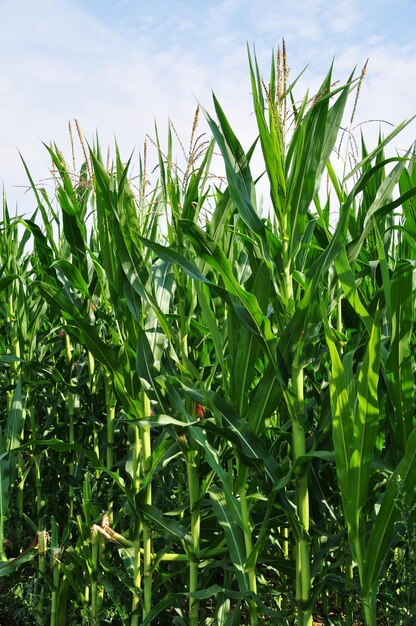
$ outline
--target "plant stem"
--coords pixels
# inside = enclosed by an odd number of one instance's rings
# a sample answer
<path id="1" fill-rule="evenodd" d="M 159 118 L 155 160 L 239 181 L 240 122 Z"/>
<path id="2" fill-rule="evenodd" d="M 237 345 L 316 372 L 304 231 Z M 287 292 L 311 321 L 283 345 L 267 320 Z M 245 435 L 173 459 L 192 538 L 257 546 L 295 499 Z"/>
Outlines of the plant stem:
<path id="1" fill-rule="evenodd" d="M 104 380 L 105 399 L 106 411 L 106 427 L 107 434 L 106 457 L 106 466 L 108 470 L 111 470 L 114 464 L 114 430 L 116 406 L 112 391 L 110 375 L 106 372 Z M 113 490 L 111 485 L 109 488 L 107 502 L 107 510 L 110 522 L 112 522 L 113 504 Z"/>
<path id="2" fill-rule="evenodd" d="M 252 536 L 249 509 L 246 495 L 248 470 L 247 466 L 243 465 L 240 459 L 238 461 L 238 473 L 237 484 L 241 486 L 238 492 L 240 503 L 243 526 L 246 556 L 247 560 L 252 551 Z M 255 565 L 248 570 L 250 593 L 257 594 L 257 582 Z M 256 626 L 258 623 L 258 609 L 255 599 L 249 601 L 250 613 L 250 622 L 251 626 Z"/>
<path id="3" fill-rule="evenodd" d="M 68 439 L 70 444 L 75 444 L 75 432 L 74 419 L 76 408 L 78 408 L 79 400 L 78 396 L 70 391 L 69 390 L 68 397 L 69 434 Z M 69 371 L 69 382 L 72 383 L 72 355 L 73 349 L 69 335 L 66 332 L 65 339 L 65 348 L 67 364 Z M 73 512 L 74 492 L 71 479 L 71 483 L 69 489 L 69 520 L 71 520 L 73 516 Z M 73 459 L 73 455 L 71 455 L 71 459 L 69 465 L 69 475 L 72 480 L 75 468 Z"/>
<path id="4" fill-rule="evenodd" d="M 195 560 L 189 561 L 189 592 L 195 592 L 198 588 L 198 557 L 200 542 L 200 507 L 199 503 L 200 499 L 199 472 L 192 457 L 193 450 L 188 452 L 187 465 L 187 471 L 189 494 L 191 517 L 191 534 L 193 542 Z M 189 597 L 189 622 L 190 626 L 197 626 L 199 623 L 199 603 L 197 599 Z"/>
<path id="5" fill-rule="evenodd" d="M 97 579 L 99 563 L 99 536 L 96 530 L 92 529 L 91 533 L 92 549 L 92 564 L 93 568 L 92 572 L 91 595 L 91 626 L 98 626 L 99 622 L 100 600 L 101 599 L 98 587 Z"/>
<path id="6" fill-rule="evenodd" d="M 58 529 L 56 521 L 54 517 L 52 517 L 51 524 L 51 539 L 52 561 L 51 565 L 52 571 L 52 582 L 51 607 L 50 626 L 56 626 L 57 622 L 57 616 L 58 596 L 60 572 L 59 552 L 58 533 Z"/>
<path id="7" fill-rule="evenodd" d="M 37 518 L 37 526 L 40 527 L 41 523 L 41 511 L 43 506 L 42 497 L 41 482 L 40 465 L 39 456 L 34 448 L 32 452 L 34 457 L 34 472 L 35 494 L 35 499 Z M 30 406 L 29 411 L 31 434 L 33 440 L 36 440 L 37 436 L 37 429 L 34 408 Z"/>
<path id="8" fill-rule="evenodd" d="M 38 563 L 38 582 L 37 589 L 40 591 L 36 600 L 36 624 L 42 626 L 44 622 L 44 579 L 46 568 L 46 556 L 48 539 L 48 535 L 47 531 L 38 531 L 38 552 L 39 556 Z"/>
<path id="9" fill-rule="evenodd" d="M 136 524 L 135 535 L 133 541 L 133 584 L 135 588 L 132 599 L 131 626 L 139 626 L 139 613 L 141 585 L 141 558 L 140 543 L 142 531 L 140 521 L 137 517 Z M 138 494 L 140 489 L 140 468 L 141 440 L 139 428 L 133 426 L 134 435 L 133 458 L 133 481 L 135 494 Z"/>
<path id="10" fill-rule="evenodd" d="M 198 561 L 198 557 L 200 545 L 200 487 L 199 472 L 196 460 L 197 452 L 191 439 L 186 455 L 187 477 L 188 483 L 190 514 L 191 512 L 191 533 L 194 552 L 192 560 L 189 561 L 189 593 L 197 592 L 199 583 Z M 180 300 L 179 305 L 181 346 L 183 354 L 187 357 L 188 353 L 187 317 L 184 300 Z M 198 626 L 199 622 L 199 599 L 190 597 L 188 606 L 190 626 Z M 187 400 L 187 409 L 190 414 L 195 415 L 195 404 L 191 401 Z M 185 286 L 182 287 L 185 293 Z"/>
<path id="11" fill-rule="evenodd" d="M 107 469 L 111 469 L 114 463 L 114 434 L 115 412 L 116 408 L 112 392 L 110 378 L 109 374 L 106 374 L 104 383 L 105 387 L 106 418 L 107 434 L 106 465 Z"/>
<path id="12" fill-rule="evenodd" d="M 312 626 L 312 611 L 304 607 L 309 601 L 311 583 L 310 572 L 309 542 L 301 537 L 296 539 L 296 594 L 298 605 L 298 626 Z M 306 451 L 305 432 L 302 424 L 303 420 L 304 390 L 303 368 L 293 370 L 292 378 L 293 390 L 296 397 L 296 411 L 292 421 L 293 455 L 294 465 L 298 458 L 304 455 Z M 303 533 L 309 533 L 309 499 L 307 475 L 303 473 L 296 480 L 295 488 L 296 494 L 296 504 Z"/>
<path id="13" fill-rule="evenodd" d="M 308 541 L 301 537 L 296 537 L 295 555 L 296 567 L 296 598 L 298 607 L 297 626 L 312 626 L 312 610 L 304 607 L 309 601 L 311 583 L 310 576 L 310 567 L 309 546 Z M 306 451 L 306 442 L 304 426 L 304 375 L 303 368 L 298 365 L 299 358 L 302 347 L 303 339 L 301 338 L 298 345 L 295 361 L 292 367 L 292 390 L 295 397 L 295 402 L 292 423 L 293 465 Z M 303 467 L 295 480 L 295 499 L 300 523 L 302 527 L 302 534 L 307 534 L 309 530 L 309 498 L 307 476 Z M 294 298 L 293 285 L 290 270 L 290 262 L 287 239 L 283 247 L 283 254 L 285 273 L 285 294 L 287 302 L 287 314 L 289 319 L 294 311 Z M 287 224 L 284 224 L 283 230 L 287 233 Z"/>
<path id="14" fill-rule="evenodd" d="M 363 597 L 362 600 L 364 610 L 365 622 L 366 626 L 376 626 L 377 621 L 376 610 L 376 589 L 374 588 L 369 592 L 368 596 Z"/>
<path id="15" fill-rule="evenodd" d="M 143 525 L 143 620 L 151 610 L 152 588 L 152 546 L 149 526 L 145 523 Z M 142 456 L 142 468 L 144 476 L 150 468 L 152 449 L 151 448 L 151 435 L 149 426 L 140 429 L 141 434 Z M 143 413 L 145 416 L 150 415 L 150 401 L 145 392 L 143 392 Z M 150 481 L 144 493 L 144 503 L 152 505 L 152 490 Z"/>

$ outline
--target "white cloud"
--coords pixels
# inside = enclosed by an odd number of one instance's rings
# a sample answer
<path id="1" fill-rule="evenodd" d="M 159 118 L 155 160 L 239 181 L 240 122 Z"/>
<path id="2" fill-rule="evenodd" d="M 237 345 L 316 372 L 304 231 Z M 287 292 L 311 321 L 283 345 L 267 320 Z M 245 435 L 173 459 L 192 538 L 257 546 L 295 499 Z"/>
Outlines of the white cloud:
<path id="1" fill-rule="evenodd" d="M 38 0 L 35 4 L 25 0 L 7 0 L 0 3 L 0 36 L 5 53 L 0 59 L 0 111 L 2 122 L 0 157 L 0 180 L 5 181 L 11 202 L 17 196 L 23 209 L 30 211 L 29 200 L 15 193 L 13 185 L 26 183 L 16 147 L 22 151 L 36 179 L 47 176 L 48 159 L 40 140 L 54 140 L 70 155 L 67 121 L 78 117 L 87 137 L 91 138 L 97 128 L 104 148 L 116 136 L 123 154 L 128 154 L 136 146 L 140 149 L 147 132 L 152 133 L 154 121 L 158 122 L 163 142 L 168 117 L 172 118 L 180 134 L 184 136 L 189 132 L 197 99 L 212 113 L 211 90 L 215 91 L 238 136 L 247 148 L 254 137 L 254 120 L 251 114 L 250 92 L 245 43 L 255 42 L 260 65 L 267 77 L 271 50 L 285 35 L 292 78 L 309 62 L 309 68 L 300 82 L 299 93 L 308 86 L 318 88 L 335 54 L 335 77 L 345 80 L 355 64 L 360 68 L 369 55 L 370 59 L 368 75 L 361 97 L 357 122 L 373 117 L 387 118 L 396 123 L 416 112 L 416 95 L 410 87 L 416 80 L 415 46 L 401 46 L 389 41 L 387 32 L 371 31 L 367 12 L 374 9 L 374 2 L 366 3 L 365 11 L 358 1 L 309 0 L 301 3 L 263 0 L 224 0 L 206 3 L 163 2 L 157 4 L 159 18 L 143 3 L 123 1 L 119 16 L 103 22 L 98 11 L 95 16 L 73 0 Z M 409 144 L 414 125 L 402 140 Z M 368 125 L 370 133 L 377 134 L 379 128 Z"/>

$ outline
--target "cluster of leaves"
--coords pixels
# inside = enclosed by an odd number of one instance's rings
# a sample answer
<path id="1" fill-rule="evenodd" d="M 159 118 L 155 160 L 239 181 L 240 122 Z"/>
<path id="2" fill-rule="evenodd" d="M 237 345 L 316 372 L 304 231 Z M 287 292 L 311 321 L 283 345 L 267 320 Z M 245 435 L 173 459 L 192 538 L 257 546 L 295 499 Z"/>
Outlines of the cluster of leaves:
<path id="1" fill-rule="evenodd" d="M 58 207 L 31 181 L 37 204 L 32 219 L 11 219 L 4 205 L 0 244 L 0 358 L 1 362 L 0 469 L 0 572 L 38 624 L 101 623 L 221 625 L 272 623 L 310 626 L 317 611 L 327 616 L 337 608 L 345 623 L 354 624 L 358 595 L 363 601 L 359 611 L 368 626 L 376 624 L 378 587 L 394 552 L 402 549 L 401 514 L 415 515 L 416 427 L 414 420 L 414 338 L 416 231 L 416 166 L 412 155 L 385 159 L 383 149 L 403 125 L 368 153 L 363 139 L 361 162 L 339 181 L 330 161 L 354 79 L 333 90 L 330 70 L 317 96 L 296 104 L 281 55 L 277 72 L 273 60 L 269 86 L 265 87 L 255 60 L 250 58 L 251 87 L 259 135 L 246 153 L 215 98 L 216 121 L 206 113 L 213 140 L 203 148 L 194 126 L 184 173 L 174 164 L 171 133 L 166 156 L 156 139 L 159 180 L 149 192 L 145 161 L 141 161 L 139 195 L 133 193 L 127 165 L 116 152 L 115 164 L 104 166 L 98 143 L 75 178 L 57 147 L 48 148 L 56 174 Z M 270 188 L 271 212 L 268 218 L 259 215 L 250 161 L 258 142 Z M 223 154 L 227 185 L 222 189 L 211 182 L 210 165 L 215 143 Z M 332 192 L 322 201 L 321 180 L 327 171 Z M 288 102 L 291 109 L 291 127 L 287 128 Z"/>

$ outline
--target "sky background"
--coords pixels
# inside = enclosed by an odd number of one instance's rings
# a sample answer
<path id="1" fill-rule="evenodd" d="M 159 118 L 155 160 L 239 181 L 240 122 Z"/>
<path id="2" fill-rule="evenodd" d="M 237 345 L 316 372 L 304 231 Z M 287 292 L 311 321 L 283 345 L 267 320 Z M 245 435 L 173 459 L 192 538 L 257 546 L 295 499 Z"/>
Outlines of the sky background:
<path id="1" fill-rule="evenodd" d="M 3 46 L 0 61 L 0 180 L 4 185 L 11 210 L 17 204 L 19 213 L 30 213 L 35 207 L 32 195 L 24 192 L 27 181 L 19 156 L 20 150 L 35 180 L 48 182 L 50 165 L 42 142 L 55 141 L 69 161 L 71 156 L 67 121 L 77 118 L 87 139 L 91 140 L 97 130 L 104 149 L 116 139 L 126 160 L 134 148 L 139 155 L 147 133 L 154 136 L 154 125 L 157 121 L 162 144 L 166 136 L 168 118 L 172 119 L 185 144 L 189 136 L 197 100 L 212 114 L 211 91 L 215 93 L 244 146 L 248 147 L 255 137 L 251 104 L 246 45 L 255 45 L 260 66 L 267 81 L 271 51 L 285 37 L 292 80 L 307 66 L 299 84 L 299 98 L 307 87 L 317 89 L 334 58 L 334 79 L 345 80 L 356 65 L 358 74 L 367 58 L 369 63 L 356 118 L 357 123 L 377 119 L 396 124 L 416 113 L 416 3 L 412 0 L 289 0 L 195 0 L 191 2 L 138 0 L 0 0 L 0 40 Z M 416 125 L 414 121 L 393 144 L 399 151 L 407 148 L 416 137 Z M 370 147 L 379 133 L 380 122 L 369 122 L 362 126 Z M 383 122 L 381 129 L 386 135 L 392 128 Z"/>

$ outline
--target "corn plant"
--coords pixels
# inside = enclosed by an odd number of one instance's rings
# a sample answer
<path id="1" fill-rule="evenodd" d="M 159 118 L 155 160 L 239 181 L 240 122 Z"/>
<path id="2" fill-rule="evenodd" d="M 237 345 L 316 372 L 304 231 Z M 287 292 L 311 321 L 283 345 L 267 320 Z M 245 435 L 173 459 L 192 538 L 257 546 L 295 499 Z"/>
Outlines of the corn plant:
<path id="1" fill-rule="evenodd" d="M 76 125 L 85 163 L 70 166 L 56 146 L 45 146 L 52 161 L 56 202 L 29 177 L 35 203 L 32 217 L 11 219 L 4 206 L 0 245 L 2 402 L 0 423 L 1 537 L 0 578 L 12 581 L 27 572 L 26 603 L 38 624 L 101 623 L 218 625 L 275 623 L 311 626 L 315 617 L 339 609 L 340 619 L 351 626 L 357 617 L 355 596 L 360 595 L 366 625 L 376 625 L 378 588 L 400 539 L 400 507 L 413 512 L 416 469 L 414 407 L 415 227 L 415 169 L 413 153 L 386 159 L 385 151 L 404 123 L 369 151 L 363 138 L 352 169 L 337 175 L 340 134 L 345 139 L 344 112 L 352 91 L 359 91 L 363 75 L 334 84 L 332 66 L 316 95 L 296 99 L 297 80 L 290 83 L 284 46 L 273 59 L 267 85 L 254 55 L 249 52 L 249 72 L 257 134 L 246 152 L 214 96 L 214 114 L 204 111 L 212 139 L 198 134 L 199 106 L 194 119 L 188 149 L 179 140 L 180 158 L 174 153 L 178 138 L 171 124 L 165 149 L 156 130 L 152 142 L 158 164 L 152 177 L 148 172 L 149 142 L 140 158 L 138 183 L 132 177 L 132 158 L 124 162 L 118 150 L 104 162 L 98 140 L 88 147 Z M 251 162 L 255 150 L 261 151 L 270 197 L 269 216 L 262 214 Z M 224 185 L 211 174 L 213 150 L 221 152 L 225 170 Z M 354 142 L 346 141 L 347 158 Z"/>

